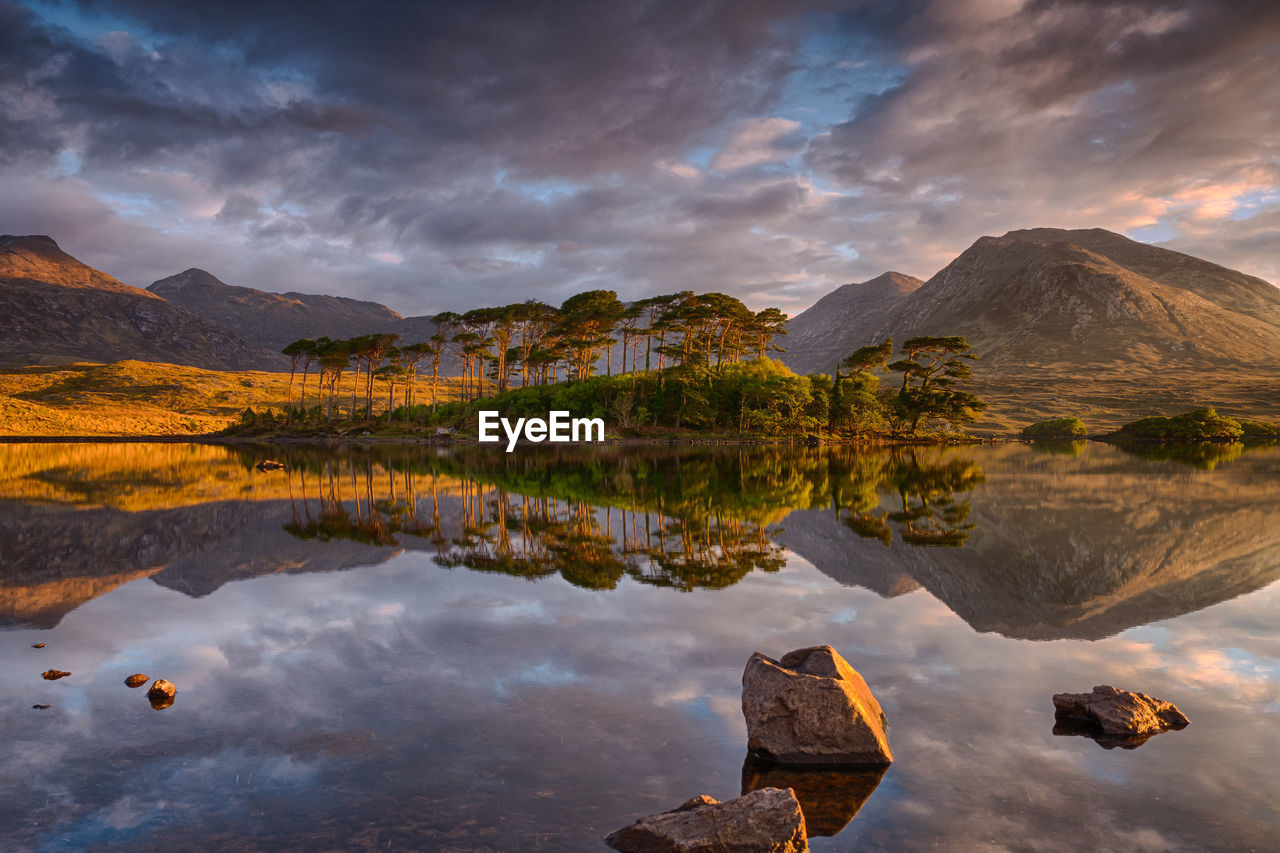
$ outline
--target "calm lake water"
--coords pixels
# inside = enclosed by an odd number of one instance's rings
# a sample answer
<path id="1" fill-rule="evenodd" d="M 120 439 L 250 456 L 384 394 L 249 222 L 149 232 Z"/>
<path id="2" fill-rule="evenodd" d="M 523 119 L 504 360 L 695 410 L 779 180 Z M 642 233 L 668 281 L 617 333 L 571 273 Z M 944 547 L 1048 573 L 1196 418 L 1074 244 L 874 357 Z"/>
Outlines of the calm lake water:
<path id="1" fill-rule="evenodd" d="M 1280 449 L 1213 448 L 1140 458 L 1101 444 L 876 452 L 754 448 L 714 451 L 618 447 L 574 453 L 378 448 L 335 451 L 164 445 L 0 445 L 0 715 L 0 849 L 247 849 L 600 850 L 608 832 L 702 792 L 726 800 L 757 784 L 793 785 L 801 794 L 816 850 L 1280 850 Z M 749 655 L 831 643 L 862 673 L 886 711 L 896 763 L 884 774 L 780 774 L 747 763 L 739 681 Z M 1175 701 L 1193 722 L 1127 751 L 1053 733 L 1052 693 L 1085 690 L 1108 683 Z M 137 671 L 176 683 L 176 704 L 159 712 L 122 680 Z M 252 464 L 268 456 L 288 463 L 288 472 L 258 472 Z M 40 678 L 49 667 L 73 673 L 57 682 Z"/>

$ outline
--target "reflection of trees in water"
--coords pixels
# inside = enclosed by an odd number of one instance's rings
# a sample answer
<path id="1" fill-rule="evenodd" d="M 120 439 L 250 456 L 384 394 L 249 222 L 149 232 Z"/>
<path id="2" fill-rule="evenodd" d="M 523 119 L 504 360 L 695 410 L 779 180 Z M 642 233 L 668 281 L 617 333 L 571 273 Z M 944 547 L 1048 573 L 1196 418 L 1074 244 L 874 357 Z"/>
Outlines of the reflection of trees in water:
<path id="1" fill-rule="evenodd" d="M 347 539 L 375 546 L 401 546 L 406 535 L 425 539 L 435 547 L 437 563 L 534 579 L 557 573 L 576 586 L 611 590 L 625 574 L 643 583 L 687 590 L 729 587 L 754 569 L 775 571 L 783 566 L 782 550 L 768 539 L 764 524 L 728 517 L 716 510 L 694 515 L 670 515 L 661 507 L 655 511 L 643 508 L 633 499 L 629 507 L 601 506 L 579 498 L 566 499 L 513 493 L 503 487 L 430 469 L 337 455 L 293 465 L 289 472 L 293 519 L 284 529 L 298 538 L 320 540 Z"/>
<path id="2" fill-rule="evenodd" d="M 849 448 L 821 451 L 750 448 L 710 453 L 629 447 L 625 453 L 535 454 L 513 457 L 465 448 L 446 454 L 405 447 L 392 449 L 297 450 L 290 459 L 288 473 L 294 520 L 285 529 L 302 539 L 348 539 L 376 546 L 401 547 L 407 535 L 429 543 L 440 564 L 534 579 L 557 573 L 573 584 L 594 589 L 613 588 L 624 575 L 646 584 L 685 590 L 729 587 L 754 570 L 775 571 L 784 565 L 783 549 L 772 542 L 767 529 L 794 509 L 832 506 L 859 536 L 912 545 L 963 546 L 971 530 L 968 501 L 955 498 L 983 481 L 982 470 L 971 460 L 951 457 L 946 450 L 869 451 Z"/>
<path id="3" fill-rule="evenodd" d="M 968 522 L 970 507 L 968 499 L 957 499 L 956 494 L 972 491 L 986 479 L 981 467 L 974 460 L 946 457 L 938 452 L 914 449 L 855 459 L 853 464 L 840 470 L 840 487 L 836 493 L 835 507 L 843 511 L 842 518 L 846 526 L 862 538 L 875 539 L 891 546 L 895 527 L 901 542 L 908 545 L 962 547 L 975 526 Z M 892 501 L 892 509 L 881 509 L 882 496 Z M 833 468 L 840 464 L 834 459 Z"/>
<path id="4" fill-rule="evenodd" d="M 1115 442 L 1115 446 L 1133 456 L 1153 461 L 1172 461 L 1211 471 L 1219 464 L 1233 461 L 1241 456 L 1245 449 L 1245 444 L 1238 442 L 1202 442 L 1180 443 L 1144 442 Z"/>

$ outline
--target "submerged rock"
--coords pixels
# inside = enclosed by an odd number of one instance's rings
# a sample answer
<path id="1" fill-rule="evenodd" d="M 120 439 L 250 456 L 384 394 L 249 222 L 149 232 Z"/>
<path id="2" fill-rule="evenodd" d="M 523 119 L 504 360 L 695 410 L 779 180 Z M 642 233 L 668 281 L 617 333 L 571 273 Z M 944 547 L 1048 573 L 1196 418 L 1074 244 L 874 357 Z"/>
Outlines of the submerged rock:
<path id="1" fill-rule="evenodd" d="M 1092 693 L 1073 694 L 1065 693 L 1053 695 L 1056 722 L 1054 733 L 1060 735 L 1082 735 L 1091 737 L 1106 748 L 1135 748 L 1154 735 L 1170 729 L 1179 730 L 1189 724 L 1189 719 L 1172 703 L 1140 693 L 1122 690 L 1109 685 L 1094 686 Z"/>
<path id="2" fill-rule="evenodd" d="M 136 688 L 146 684 L 150 676 L 139 673 L 130 676 L 125 679 L 124 682 L 129 688 Z"/>
<path id="3" fill-rule="evenodd" d="M 792 790 L 801 807 L 809 837 L 829 837 L 837 835 L 848 825 L 875 791 L 888 768 L 883 766 L 858 769 L 838 768 L 797 768 L 747 756 L 742 769 L 742 794 L 769 787 Z"/>
<path id="4" fill-rule="evenodd" d="M 176 688 L 174 684 L 164 679 L 157 679 L 150 687 L 147 695 L 154 710 L 160 710 L 173 706 L 176 696 Z"/>
<path id="5" fill-rule="evenodd" d="M 802 765 L 885 766 L 893 761 L 887 740 L 885 714 L 860 675 L 830 645 L 794 650 L 776 661 L 757 652 L 750 657 L 743 675 L 742 707 L 748 730 L 748 750 L 756 756 L 780 763 Z"/>
<path id="6" fill-rule="evenodd" d="M 645 818 L 608 836 L 606 842 L 611 848 L 628 853 L 777 853 L 800 853 L 808 850 L 805 819 L 798 802 L 790 790 L 765 788 L 723 803 L 705 795 L 692 798 L 674 810 Z"/>
<path id="7" fill-rule="evenodd" d="M 57 680 L 71 675 L 73 673 L 66 671 L 62 671 L 51 668 L 43 673 L 42 676 L 45 680 Z"/>

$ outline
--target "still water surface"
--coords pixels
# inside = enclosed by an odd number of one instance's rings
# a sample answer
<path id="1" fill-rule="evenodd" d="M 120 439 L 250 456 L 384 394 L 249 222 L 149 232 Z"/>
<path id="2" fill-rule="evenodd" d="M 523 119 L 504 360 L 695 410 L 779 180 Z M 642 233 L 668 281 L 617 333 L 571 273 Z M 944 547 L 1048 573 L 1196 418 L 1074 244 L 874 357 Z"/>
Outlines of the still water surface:
<path id="1" fill-rule="evenodd" d="M 1280 487 L 1280 449 L 1219 448 L 1145 459 L 1092 443 L 1040 450 L 1022 446 L 886 452 L 757 448 L 725 452 L 644 448 L 514 454 L 421 448 L 253 450 L 187 445 L 0 445 L 0 707 L 0 849 L 248 849 L 598 850 L 609 831 L 703 792 L 726 800 L 757 784 L 796 786 L 818 850 L 1278 850 L 1280 842 Z M 831 643 L 862 673 L 886 710 L 896 762 L 884 775 L 783 775 L 746 763 L 739 677 L 749 655 Z M 1193 723 L 1127 751 L 1053 733 L 1052 694 L 1108 683 L 1175 701 Z M 159 712 L 121 681 L 136 671 L 177 683 L 176 704 Z M 287 472 L 258 472 L 252 464 L 268 455 L 290 464 Z M 73 674 L 55 682 L 39 677 L 50 666 Z"/>

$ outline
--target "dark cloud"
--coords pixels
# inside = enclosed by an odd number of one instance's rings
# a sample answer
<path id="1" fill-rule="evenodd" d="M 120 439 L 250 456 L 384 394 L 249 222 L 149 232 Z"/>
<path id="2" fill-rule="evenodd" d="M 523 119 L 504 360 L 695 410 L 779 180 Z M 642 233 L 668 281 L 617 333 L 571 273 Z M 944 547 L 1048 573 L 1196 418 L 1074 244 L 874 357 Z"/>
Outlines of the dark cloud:
<path id="1" fill-rule="evenodd" d="M 468 307 L 478 299 L 559 298 L 585 286 L 607 286 L 631 297 L 681 287 L 735 292 L 796 311 L 836 285 L 894 268 L 927 277 L 981 234 L 1035 225 L 1100 226 L 1147 237 L 1276 279 L 1280 262 L 1258 236 L 1277 199 L 1280 141 L 1280 10 L 1268 3 L 938 2 L 558 2 L 221 4 L 214 15 L 205 3 L 85 2 L 0 6 L 0 231 L 51 233 L 82 259 L 139 285 L 196 264 L 238 284 L 379 298 L 406 313 Z"/>

